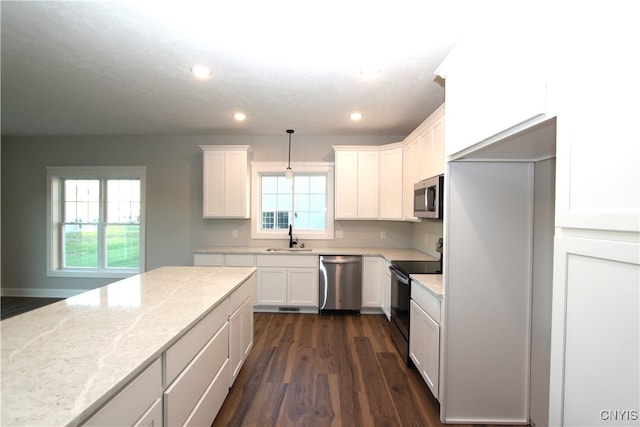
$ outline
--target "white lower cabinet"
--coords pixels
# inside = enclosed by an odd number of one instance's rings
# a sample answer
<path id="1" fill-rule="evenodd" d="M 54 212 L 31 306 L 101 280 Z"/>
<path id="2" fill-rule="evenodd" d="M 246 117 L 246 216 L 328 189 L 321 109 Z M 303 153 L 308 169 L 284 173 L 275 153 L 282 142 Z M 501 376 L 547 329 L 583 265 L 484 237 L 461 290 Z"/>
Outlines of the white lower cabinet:
<path id="1" fill-rule="evenodd" d="M 422 377 L 436 398 L 439 398 L 440 332 L 440 300 L 417 285 L 414 285 L 411 291 L 412 298 L 410 302 L 410 324 L 409 351 L 410 357 Z"/>
<path id="2" fill-rule="evenodd" d="M 563 236 L 556 236 L 555 248 L 554 279 L 560 285 L 554 286 L 551 355 L 550 413 L 549 425 L 584 426 L 625 425 L 638 425 L 638 403 L 640 399 L 640 347 L 639 343 L 640 329 L 639 303 L 640 299 L 640 245 L 635 241 L 625 242 L 587 238 L 566 229 Z"/>
<path id="3" fill-rule="evenodd" d="M 391 318 L 391 274 L 389 269 L 390 263 L 384 259 L 381 263 L 382 272 L 381 270 L 382 284 L 382 308 L 385 315 L 390 322 Z"/>
<path id="4" fill-rule="evenodd" d="M 257 255 L 257 262 L 258 267 L 255 305 L 260 308 L 268 310 L 276 309 L 281 307 L 304 308 L 317 310 L 318 304 L 318 256 L 288 255 Z"/>
<path id="5" fill-rule="evenodd" d="M 228 323 L 226 322 L 215 335 L 185 368 L 174 382 L 169 386 L 164 395 L 165 424 L 171 426 L 184 425 L 187 419 L 195 417 L 194 410 L 199 410 L 198 403 L 208 390 L 215 386 L 215 381 L 220 381 L 219 387 L 223 392 L 222 401 L 228 392 L 228 352 L 220 351 L 228 348 L 229 336 L 229 330 Z M 210 400 L 216 400 L 216 396 L 211 396 Z"/>
<path id="6" fill-rule="evenodd" d="M 318 306 L 318 268 L 287 268 L 287 297 L 286 304 L 296 306 Z"/>
<path id="7" fill-rule="evenodd" d="M 379 257 L 363 257 L 362 274 L 362 308 L 375 308 L 379 310 L 382 305 L 381 298 L 382 277 L 380 273 L 383 259 Z"/>
<path id="8" fill-rule="evenodd" d="M 229 361 L 230 365 L 229 374 L 229 387 L 232 386 L 253 345 L 253 290 L 255 286 L 254 280 L 248 281 L 231 296 L 231 300 L 229 322 Z"/>
<path id="9" fill-rule="evenodd" d="M 101 409 L 85 422 L 83 426 L 106 426 L 149 425 L 162 425 L 162 412 L 158 415 L 159 402 L 162 395 L 162 378 L 161 359 L 159 358 L 154 362 L 123 389 Z"/>
<path id="10" fill-rule="evenodd" d="M 251 254 L 229 254 L 207 253 L 197 253 L 193 255 L 193 262 L 194 266 L 237 267 L 251 267 L 255 266 L 255 256 Z"/>

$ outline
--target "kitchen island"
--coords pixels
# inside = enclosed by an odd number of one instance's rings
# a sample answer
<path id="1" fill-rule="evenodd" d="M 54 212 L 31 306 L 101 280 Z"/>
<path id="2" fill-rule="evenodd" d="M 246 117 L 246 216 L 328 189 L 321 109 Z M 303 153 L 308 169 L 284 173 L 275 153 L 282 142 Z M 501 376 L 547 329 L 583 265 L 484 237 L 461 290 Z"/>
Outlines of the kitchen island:
<path id="1" fill-rule="evenodd" d="M 228 305 L 232 295 L 240 287 L 253 290 L 253 283 L 247 283 L 254 276 L 255 268 L 199 267 L 164 267 L 122 280 L 1 322 L 2 365 L 1 370 L 2 390 L 1 425 L 45 425 L 50 426 L 77 425 L 85 421 L 126 386 L 154 366 L 166 365 L 160 363 L 166 352 L 196 326 L 222 308 L 226 328 Z M 160 393 L 167 388 L 165 371 L 157 380 L 162 383 Z M 221 384 L 228 389 L 229 380 L 225 377 Z"/>

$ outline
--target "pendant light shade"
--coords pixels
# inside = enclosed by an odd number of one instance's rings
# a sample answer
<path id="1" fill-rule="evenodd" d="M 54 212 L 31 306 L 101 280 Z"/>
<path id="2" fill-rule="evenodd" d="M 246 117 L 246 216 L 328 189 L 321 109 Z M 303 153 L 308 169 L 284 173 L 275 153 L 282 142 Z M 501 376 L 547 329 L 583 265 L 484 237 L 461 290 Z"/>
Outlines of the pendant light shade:
<path id="1" fill-rule="evenodd" d="M 291 136 L 294 132 L 294 130 L 293 129 L 289 129 L 285 131 L 289 134 L 289 146 L 288 161 L 288 165 L 285 172 L 285 176 L 288 180 L 293 178 L 293 173 L 290 165 L 291 159 Z"/>

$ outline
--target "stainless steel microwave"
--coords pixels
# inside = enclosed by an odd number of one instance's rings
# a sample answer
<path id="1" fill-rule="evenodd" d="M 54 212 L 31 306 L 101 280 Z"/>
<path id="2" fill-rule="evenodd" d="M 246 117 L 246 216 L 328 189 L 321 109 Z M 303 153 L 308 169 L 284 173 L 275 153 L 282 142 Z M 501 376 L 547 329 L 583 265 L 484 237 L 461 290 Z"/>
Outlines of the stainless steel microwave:
<path id="1" fill-rule="evenodd" d="M 444 175 L 439 175 L 419 182 L 414 185 L 414 216 L 420 218 L 443 219 L 444 185 Z"/>

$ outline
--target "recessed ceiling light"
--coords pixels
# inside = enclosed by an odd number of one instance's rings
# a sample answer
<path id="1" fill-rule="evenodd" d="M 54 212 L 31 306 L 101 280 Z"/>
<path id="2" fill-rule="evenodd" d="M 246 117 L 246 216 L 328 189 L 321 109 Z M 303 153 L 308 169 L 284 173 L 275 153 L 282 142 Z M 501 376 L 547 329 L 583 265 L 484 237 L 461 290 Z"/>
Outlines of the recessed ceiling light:
<path id="1" fill-rule="evenodd" d="M 359 121 L 362 117 L 362 114 L 358 112 L 352 112 L 350 116 L 351 120 L 355 121 Z"/>
<path id="2" fill-rule="evenodd" d="M 244 113 L 238 112 L 233 115 L 233 116 L 236 121 L 244 121 L 246 119 L 246 115 Z"/>
<path id="3" fill-rule="evenodd" d="M 195 77 L 201 79 L 205 79 L 211 76 L 212 73 L 210 68 L 200 65 L 194 65 L 191 69 L 192 72 Z"/>

